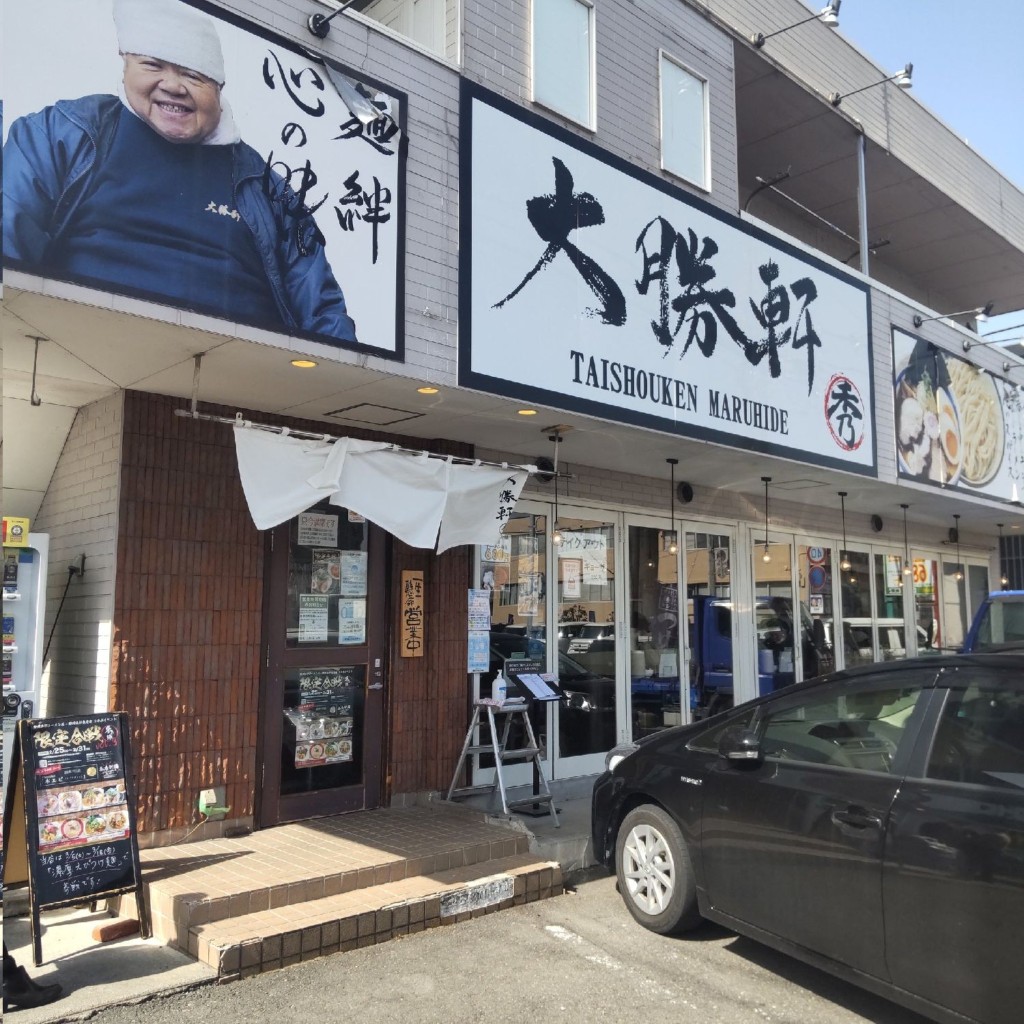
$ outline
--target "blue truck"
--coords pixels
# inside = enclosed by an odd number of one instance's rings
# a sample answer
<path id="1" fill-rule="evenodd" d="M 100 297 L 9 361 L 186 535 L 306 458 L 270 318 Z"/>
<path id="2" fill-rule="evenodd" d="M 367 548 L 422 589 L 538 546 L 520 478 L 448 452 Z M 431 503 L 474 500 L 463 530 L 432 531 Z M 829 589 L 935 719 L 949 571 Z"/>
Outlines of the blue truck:
<path id="1" fill-rule="evenodd" d="M 763 695 L 795 682 L 794 644 L 800 642 L 803 661 L 803 677 L 810 678 L 831 671 L 836 663 L 823 621 L 812 617 L 804 604 L 799 604 L 799 624 L 794 623 L 792 603 L 787 597 L 757 597 L 755 608 L 758 660 L 757 695 Z M 715 714 L 733 706 L 733 684 L 732 601 L 728 598 L 699 595 L 692 598 L 690 629 L 691 670 L 690 677 L 691 710 L 695 718 Z"/>
<path id="2" fill-rule="evenodd" d="M 985 598 L 974 617 L 963 646 L 965 652 L 991 651 L 1024 647 L 1024 591 L 994 591 Z"/>

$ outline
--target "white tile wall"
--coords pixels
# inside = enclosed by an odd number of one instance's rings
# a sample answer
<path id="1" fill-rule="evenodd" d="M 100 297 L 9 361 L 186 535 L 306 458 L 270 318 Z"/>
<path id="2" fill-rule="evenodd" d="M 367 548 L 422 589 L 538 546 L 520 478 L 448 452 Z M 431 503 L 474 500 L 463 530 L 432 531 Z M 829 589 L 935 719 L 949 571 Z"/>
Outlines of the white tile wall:
<path id="1" fill-rule="evenodd" d="M 44 646 L 54 631 L 40 694 L 42 712 L 48 716 L 107 711 L 110 676 L 120 457 L 124 402 L 121 393 L 79 409 L 32 528 L 50 536 L 49 565 Z M 68 566 L 85 554 L 85 574 L 69 580 Z M 67 595 L 54 629 L 54 621 L 67 584 Z"/>

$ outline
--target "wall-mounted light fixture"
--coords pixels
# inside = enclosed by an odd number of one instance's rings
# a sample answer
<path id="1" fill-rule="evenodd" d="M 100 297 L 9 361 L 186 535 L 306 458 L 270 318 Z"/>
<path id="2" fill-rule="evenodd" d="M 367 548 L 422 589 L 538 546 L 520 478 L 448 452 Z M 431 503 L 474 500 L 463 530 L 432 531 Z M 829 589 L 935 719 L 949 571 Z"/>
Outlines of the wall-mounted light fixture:
<path id="1" fill-rule="evenodd" d="M 307 28 L 316 37 L 322 39 L 326 38 L 330 30 L 330 22 L 354 3 L 357 0 L 346 0 L 334 11 L 328 15 L 317 13 L 310 15 L 307 19 Z"/>
<path id="2" fill-rule="evenodd" d="M 833 107 L 838 107 L 845 98 L 889 82 L 891 82 L 900 89 L 905 90 L 912 88 L 912 76 L 913 64 L 908 62 L 901 71 L 878 81 L 843 94 L 833 91 L 828 98 Z"/>
<path id="3" fill-rule="evenodd" d="M 837 492 L 841 502 L 843 548 L 840 554 L 840 569 L 843 571 L 848 571 L 852 568 L 847 549 L 847 538 L 845 516 L 845 498 L 848 492 L 842 491 Z"/>
<path id="4" fill-rule="evenodd" d="M 675 492 L 674 469 L 679 460 L 676 458 L 667 458 L 666 461 L 670 466 L 670 529 L 665 538 L 669 553 L 675 555 L 678 551 L 678 538 L 675 526 L 674 512 Z"/>
<path id="5" fill-rule="evenodd" d="M 915 328 L 920 328 L 924 323 L 944 319 L 950 319 L 955 317 L 973 315 L 980 322 L 985 322 L 992 313 L 994 306 L 994 302 L 989 302 L 983 306 L 951 313 L 925 317 L 916 314 L 911 318 Z M 971 346 L 978 343 L 967 340 L 963 343 L 966 352 Z"/>
<path id="6" fill-rule="evenodd" d="M 771 561 L 768 532 L 769 532 L 769 497 L 768 490 L 772 477 L 763 475 L 761 479 L 765 486 L 765 501 L 764 505 L 765 525 L 765 533 L 764 546 L 762 556 L 762 561 L 766 563 Z"/>
<path id="7" fill-rule="evenodd" d="M 548 436 L 554 446 L 553 470 L 554 484 L 554 515 L 552 537 L 552 545 L 557 546 L 561 545 L 563 539 L 559 524 L 559 514 L 558 501 L 559 493 L 558 470 L 558 461 L 559 445 L 562 441 L 561 432 L 557 428 Z"/>
<path id="8" fill-rule="evenodd" d="M 956 548 L 956 566 L 955 579 L 960 582 L 964 577 L 961 561 L 960 550 L 959 522 L 960 514 L 954 513 L 953 516 L 955 523 L 954 528 L 954 532 Z"/>
<path id="9" fill-rule="evenodd" d="M 1009 580 L 1005 570 L 1005 565 L 1003 557 L 1003 523 L 998 523 L 999 535 L 999 550 L 1000 580 L 1000 585 L 1005 588 L 1008 584 Z"/>
<path id="10" fill-rule="evenodd" d="M 842 0 L 830 0 L 826 7 L 817 13 L 786 27 L 767 34 L 759 33 L 750 34 L 750 42 L 756 48 L 762 48 L 766 40 L 812 21 L 819 20 L 825 25 L 831 28 L 836 28 L 839 24 L 838 16 Z"/>
<path id="11" fill-rule="evenodd" d="M 907 503 L 901 503 L 900 507 L 903 511 L 904 554 L 903 573 L 905 577 L 910 577 L 913 571 L 909 556 L 908 532 L 907 523 L 907 510 L 909 506 Z"/>

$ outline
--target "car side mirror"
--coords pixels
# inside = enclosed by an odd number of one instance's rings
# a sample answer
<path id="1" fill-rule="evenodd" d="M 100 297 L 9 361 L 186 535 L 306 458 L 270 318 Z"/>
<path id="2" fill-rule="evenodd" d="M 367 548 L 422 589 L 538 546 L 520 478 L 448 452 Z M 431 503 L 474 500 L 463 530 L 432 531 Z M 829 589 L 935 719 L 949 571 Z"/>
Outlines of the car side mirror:
<path id="1" fill-rule="evenodd" d="M 753 762 L 763 760 L 763 752 L 759 736 L 752 730 L 739 727 L 735 727 L 726 730 L 720 739 L 718 751 L 720 757 L 732 762 Z"/>

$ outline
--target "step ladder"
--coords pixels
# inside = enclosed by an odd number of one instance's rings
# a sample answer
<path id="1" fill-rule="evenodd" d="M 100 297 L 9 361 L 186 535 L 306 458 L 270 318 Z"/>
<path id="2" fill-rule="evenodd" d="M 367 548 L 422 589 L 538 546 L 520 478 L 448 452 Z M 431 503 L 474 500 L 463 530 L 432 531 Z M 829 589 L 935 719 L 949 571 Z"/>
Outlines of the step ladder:
<path id="1" fill-rule="evenodd" d="M 509 815 L 516 808 L 546 805 L 556 827 L 560 827 L 554 801 L 542 768 L 540 752 L 529 716 L 529 705 L 525 702 L 502 702 L 484 699 L 475 702 L 473 714 L 446 798 L 448 802 L 459 797 L 490 791 L 489 808 L 495 803 L 495 794 L 499 794 L 504 815 Z M 534 778 L 541 790 L 523 799 L 509 800 L 502 767 L 507 763 L 532 761 L 534 768 Z M 468 756 L 490 752 L 495 758 L 495 778 L 492 785 L 458 787 Z M 527 740 L 527 747 L 509 748 L 508 743 L 513 721 L 521 717 Z M 485 719 L 489 725 L 491 742 L 480 744 L 474 741 Z M 503 718 L 499 736 L 498 717 Z"/>

